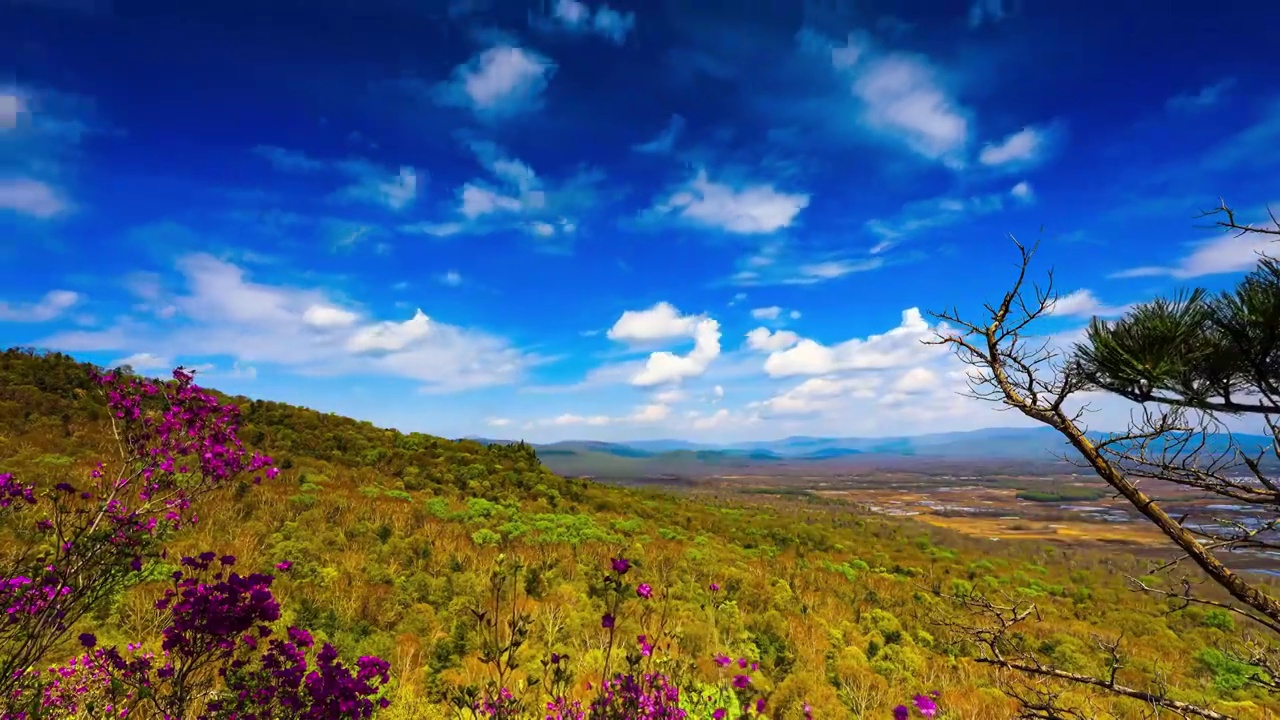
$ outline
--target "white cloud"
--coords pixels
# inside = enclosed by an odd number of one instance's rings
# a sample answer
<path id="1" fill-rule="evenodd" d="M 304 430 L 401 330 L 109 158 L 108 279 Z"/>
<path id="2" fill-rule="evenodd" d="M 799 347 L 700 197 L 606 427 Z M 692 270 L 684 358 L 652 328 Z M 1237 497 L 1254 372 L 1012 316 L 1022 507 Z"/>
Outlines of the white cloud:
<path id="1" fill-rule="evenodd" d="M 723 399 L 725 392 L 722 386 L 716 385 L 713 389 L 713 395 L 714 401 L 718 401 Z"/>
<path id="2" fill-rule="evenodd" d="M 719 427 L 725 424 L 730 420 L 731 414 L 727 409 L 721 408 L 711 415 L 704 417 L 698 417 L 693 420 L 693 428 L 703 430 Z"/>
<path id="3" fill-rule="evenodd" d="M 346 348 L 353 353 L 390 353 L 400 351 L 429 337 L 433 330 L 433 321 L 418 308 L 413 317 L 403 322 L 384 321 L 361 328 L 346 341 Z"/>
<path id="4" fill-rule="evenodd" d="M 660 135 L 648 142 L 633 146 L 634 150 L 642 153 L 664 155 L 673 152 L 674 146 L 685 126 L 686 122 L 683 117 L 677 114 L 672 116 L 667 126 Z"/>
<path id="5" fill-rule="evenodd" d="M 578 0 L 557 0 L 549 17 L 539 19 L 534 26 L 544 29 L 558 29 L 580 34 L 596 34 L 618 45 L 624 44 L 627 36 L 635 25 L 635 14 L 631 12 L 622 13 L 604 4 L 594 10 L 585 3 Z"/>
<path id="6" fill-rule="evenodd" d="M 793 320 L 799 320 L 802 316 L 801 311 L 797 310 L 791 310 L 789 313 L 789 318 Z"/>
<path id="7" fill-rule="evenodd" d="M 69 205 L 53 187 L 47 183 L 30 178 L 0 179 L 0 210 L 7 210 L 41 219 L 48 219 L 64 213 L 70 209 Z"/>
<path id="8" fill-rule="evenodd" d="M 666 302 L 659 302 L 650 308 L 638 311 L 628 310 L 623 313 L 607 333 L 607 337 L 614 340 L 626 342 L 648 342 L 687 337 L 691 336 L 700 317 L 681 315 L 678 309 Z"/>
<path id="9" fill-rule="evenodd" d="M 769 416 L 812 414 L 829 408 L 838 401 L 850 398 L 874 398 L 879 385 L 878 377 L 853 377 L 847 378 L 825 377 L 814 377 L 806 380 L 798 385 L 758 404 Z"/>
<path id="10" fill-rule="evenodd" d="M 138 371 L 171 369 L 175 366 L 169 359 L 149 353 L 144 352 L 130 355 L 111 362 L 108 366 L 114 368 L 127 365 Z"/>
<path id="11" fill-rule="evenodd" d="M 304 311 L 302 319 L 305 324 L 314 328 L 324 330 L 349 327 L 357 322 L 358 314 L 337 307 L 316 304 L 309 307 Z"/>
<path id="12" fill-rule="evenodd" d="M 877 256 L 903 240 L 915 234 L 956 224 L 967 219 L 997 212 L 1004 208 L 1006 199 L 1003 192 L 961 198 L 946 196 L 908 203 L 895 217 L 888 219 L 872 219 L 865 224 L 866 229 L 882 239 L 875 249 Z"/>
<path id="13" fill-rule="evenodd" d="M 1264 234 L 1251 233 L 1243 235 L 1233 233 L 1196 244 L 1190 253 L 1171 266 L 1145 266 L 1130 269 L 1113 274 L 1112 278 L 1125 278 L 1163 276 L 1185 279 L 1220 274 L 1251 271 L 1258 263 L 1260 252 L 1275 257 L 1280 256 L 1280 245 L 1275 239 Z"/>
<path id="14" fill-rule="evenodd" d="M 418 174 L 412 167 L 401 167 L 396 175 L 388 179 L 380 177 L 369 177 L 342 191 L 341 197 L 382 205 L 395 210 L 403 209 L 416 198 L 418 191 Z"/>
<path id="15" fill-rule="evenodd" d="M 1059 123 L 1035 127 L 1026 127 L 1009 135 L 999 142 L 987 145 L 979 152 L 978 159 L 980 163 L 986 166 L 1003 170 L 1012 171 L 1028 168 L 1046 160 L 1057 150 L 1064 136 L 1063 126 Z"/>
<path id="16" fill-rule="evenodd" d="M 144 288 L 152 303 L 176 307 L 175 315 L 160 327 L 125 317 L 114 326 L 103 330 L 63 332 L 40 341 L 39 345 L 69 351 L 145 351 L 168 357 L 225 357 L 246 367 L 267 364 L 288 368 L 303 375 L 339 376 L 357 374 L 396 377 L 420 382 L 424 391 L 453 391 L 513 382 L 540 359 L 512 347 L 506 340 L 486 333 L 433 320 L 419 310 L 407 321 L 381 320 L 361 314 L 353 321 L 327 291 L 253 282 L 239 266 L 200 252 L 181 257 L 177 267 L 187 290 L 169 297 L 153 285 Z"/>
<path id="17" fill-rule="evenodd" d="M 301 174 L 332 173 L 349 178 L 352 183 L 334 194 L 335 200 L 361 202 L 384 206 L 394 210 L 402 210 L 416 199 L 422 177 L 414 167 L 404 166 L 394 171 L 362 158 L 331 159 L 315 158 L 300 152 L 279 147 L 266 145 L 253 147 L 253 152 L 281 172 Z M 347 230 L 345 241 L 349 245 L 368 231 L 356 226 Z"/>
<path id="18" fill-rule="evenodd" d="M 654 402 L 665 405 L 670 405 L 678 403 L 686 399 L 687 394 L 684 390 L 677 388 L 670 388 L 658 392 L 653 395 Z"/>
<path id="19" fill-rule="evenodd" d="M 756 308 L 751 311 L 751 315 L 754 319 L 761 320 L 776 320 L 782 312 L 782 308 L 778 306 L 769 306 L 771 307 Z"/>
<path id="20" fill-rule="evenodd" d="M 764 327 L 757 327 L 746 334 L 748 347 L 754 350 L 766 352 L 773 352 L 785 349 L 799 342 L 800 338 L 796 333 L 786 330 L 771 331 Z"/>
<path id="21" fill-rule="evenodd" d="M 506 427 L 512 425 L 512 420 L 508 418 L 498 417 L 490 417 L 485 420 L 486 424 L 491 427 Z"/>
<path id="22" fill-rule="evenodd" d="M 1034 191 L 1031 185 L 1026 181 L 1021 181 L 1011 188 L 1009 192 L 1011 196 L 1020 201 L 1026 203 L 1034 202 L 1035 196 Z"/>
<path id="23" fill-rule="evenodd" d="M 927 59 L 921 56 L 898 52 L 883 52 L 867 35 L 849 34 L 845 45 L 837 45 L 806 28 L 799 37 L 802 48 L 808 52 L 824 56 L 832 68 L 849 82 L 850 91 L 860 105 L 860 117 L 864 125 L 873 131 L 901 143 L 923 157 L 957 167 L 964 166 L 963 155 L 969 140 L 969 111 L 958 103 Z"/>
<path id="24" fill-rule="evenodd" d="M 705 169 L 699 169 L 692 178 L 655 204 L 647 214 L 652 217 L 674 216 L 689 224 L 745 235 L 772 233 L 790 226 L 799 214 L 809 203 L 809 194 L 781 192 L 770 184 L 756 184 L 737 186 L 711 181 Z"/>
<path id="25" fill-rule="evenodd" d="M 0 92 L 0 131 L 16 129 L 20 119 L 27 111 L 25 100 L 14 91 Z"/>
<path id="26" fill-rule="evenodd" d="M 911 395 L 923 393 L 937 388 L 941 383 L 941 379 L 936 372 L 924 367 L 916 367 L 909 370 L 898 378 L 891 386 L 894 392 Z"/>
<path id="27" fill-rule="evenodd" d="M 1081 289 L 1060 297 L 1049 308 L 1048 315 L 1079 317 L 1112 317 L 1122 315 L 1128 310 L 1128 306 L 1109 307 L 1103 303 L 1088 289 Z"/>
<path id="28" fill-rule="evenodd" d="M 1165 105 L 1168 110 L 1176 112 L 1192 112 L 1206 109 L 1221 102 L 1236 83 L 1236 79 L 1232 77 L 1225 77 L 1220 80 L 1205 86 L 1193 93 L 1183 93 L 1170 98 Z"/>
<path id="29" fill-rule="evenodd" d="M 0 301 L 0 322 L 30 322 L 34 323 L 47 322 L 56 319 L 82 299 L 78 293 L 66 290 L 55 290 L 47 292 L 40 300 L 33 303 L 23 303 L 13 304 Z"/>
<path id="30" fill-rule="evenodd" d="M 632 375 L 630 383 L 640 387 L 649 387 L 678 383 L 683 380 L 701 375 L 719 354 L 721 333 L 718 322 L 705 316 L 683 316 L 669 303 L 661 302 L 646 310 L 624 312 L 607 334 L 610 339 L 634 343 L 650 342 L 688 337 L 694 341 L 694 347 L 684 356 L 667 351 L 659 351 L 651 353 L 640 370 Z"/>
<path id="31" fill-rule="evenodd" d="M 871 335 L 864 339 L 855 338 L 833 346 L 827 346 L 809 339 L 803 339 L 788 349 L 772 352 L 766 360 L 764 367 L 770 377 L 783 377 L 799 375 L 826 375 L 840 371 L 885 369 L 918 363 L 920 359 L 938 352 L 940 348 L 924 345 L 921 341 L 934 337 L 935 327 L 926 322 L 917 308 L 911 308 L 902 312 L 902 319 L 899 326 L 883 334 Z M 946 328 L 940 324 L 937 329 Z"/>
<path id="32" fill-rule="evenodd" d="M 440 282 L 445 285 L 451 287 L 457 287 L 463 283 L 463 279 L 460 273 L 455 270 L 449 270 L 440 277 Z"/>
<path id="33" fill-rule="evenodd" d="M 595 199 L 595 186 L 602 177 L 597 173 L 584 171 L 562 182 L 549 184 L 524 162 L 510 157 L 496 144 L 485 141 L 473 141 L 469 146 L 479 163 L 490 174 L 490 178 L 478 178 L 465 183 L 457 192 L 458 202 L 456 212 L 461 219 L 442 223 L 422 223 L 401 227 L 402 232 L 429 234 L 440 237 L 463 233 L 483 234 L 503 229 L 519 229 L 540 241 L 540 248 L 549 249 L 557 247 L 555 242 L 569 241 L 576 235 L 579 223 L 577 215 L 588 210 Z"/>
<path id="34" fill-rule="evenodd" d="M 541 104 L 543 93 L 555 71 L 555 65 L 547 58 L 534 51 L 508 44 L 501 43 L 482 51 L 467 62 L 455 68 L 451 79 L 437 87 L 437 98 L 442 104 L 466 107 L 482 119 L 504 118 L 537 109 Z"/>

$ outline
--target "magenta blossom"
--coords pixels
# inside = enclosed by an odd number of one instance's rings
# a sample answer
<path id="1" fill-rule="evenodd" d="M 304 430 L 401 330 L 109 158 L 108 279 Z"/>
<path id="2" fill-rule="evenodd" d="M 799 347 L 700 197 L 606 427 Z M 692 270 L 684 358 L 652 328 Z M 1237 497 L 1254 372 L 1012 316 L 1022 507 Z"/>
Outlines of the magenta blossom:
<path id="1" fill-rule="evenodd" d="M 652 587 L 647 583 L 642 583 L 636 587 L 636 593 L 639 597 L 647 599 L 652 597 L 653 591 Z"/>
<path id="2" fill-rule="evenodd" d="M 917 695 L 913 698 L 913 702 L 921 715 L 927 718 L 935 717 L 937 711 L 937 705 L 933 698 L 926 695 Z"/>
<path id="3" fill-rule="evenodd" d="M 619 575 L 622 575 L 628 572 L 631 567 L 631 563 L 628 559 L 621 557 L 611 559 L 611 564 L 613 571 Z"/>
<path id="4" fill-rule="evenodd" d="M 908 720 L 909 716 L 909 709 L 904 705 L 898 705 L 893 711 L 894 720 Z"/>

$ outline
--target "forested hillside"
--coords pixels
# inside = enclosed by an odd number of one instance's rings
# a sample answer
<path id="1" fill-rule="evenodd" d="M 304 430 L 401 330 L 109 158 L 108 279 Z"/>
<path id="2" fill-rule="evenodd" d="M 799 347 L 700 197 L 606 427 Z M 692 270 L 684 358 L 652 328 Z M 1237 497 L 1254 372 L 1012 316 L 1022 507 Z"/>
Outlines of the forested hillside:
<path id="1" fill-rule="evenodd" d="M 910 521 L 862 514 L 854 506 L 808 500 L 710 501 L 559 478 L 543 467 L 528 445 L 489 445 L 379 429 L 370 424 L 280 403 L 229 397 L 243 409 L 240 435 L 247 447 L 271 454 L 282 473 L 256 487 L 244 480 L 205 499 L 199 523 L 179 533 L 175 554 L 220 547 L 249 568 L 292 563 L 273 586 L 282 608 L 281 625 L 304 625 L 352 656 L 375 655 L 391 662 L 390 705 L 377 718 L 451 718 L 451 690 L 490 679 L 484 613 L 492 611 L 493 578 L 513 578 L 527 635 L 503 684 L 521 690 L 552 653 L 569 654 L 577 693 L 601 675 L 611 636 L 600 620 L 609 613 L 602 577 L 611 557 L 631 558 L 631 579 L 654 588 L 652 604 L 617 618 L 623 642 L 648 632 L 676 675 L 713 683 L 725 670 L 712 659 L 723 653 L 759 662 L 758 690 L 769 694 L 768 718 L 888 717 L 904 698 L 937 690 L 943 718 L 1013 718 L 1018 709 L 1004 692 L 1018 683 L 973 661 L 977 649 L 951 628 L 975 622 L 953 599 L 975 593 L 1034 600 L 1040 618 L 1018 640 L 1059 667 L 1106 677 L 1115 661 L 1099 647 L 1123 634 L 1115 677 L 1128 686 L 1167 688 L 1168 694 L 1242 718 L 1273 717 L 1280 707 L 1248 684 L 1241 666 L 1223 653 L 1234 620 L 1221 610 L 1192 606 L 1176 612 L 1152 597 L 1127 590 L 1122 577 L 1147 572 L 1138 560 L 948 534 Z M 0 470 L 44 486 L 87 475 L 110 450 L 110 416 L 88 366 L 63 355 L 14 349 L 0 355 Z M 109 611 L 82 621 L 103 644 L 157 638 L 153 605 L 166 583 L 143 581 L 115 600 Z M 1100 695 L 1089 700 L 1098 717 L 1150 717 L 1142 702 Z M 1084 700 L 1088 691 L 1074 686 L 1050 689 Z M 44 659 L 51 664 L 73 652 L 61 646 Z"/>

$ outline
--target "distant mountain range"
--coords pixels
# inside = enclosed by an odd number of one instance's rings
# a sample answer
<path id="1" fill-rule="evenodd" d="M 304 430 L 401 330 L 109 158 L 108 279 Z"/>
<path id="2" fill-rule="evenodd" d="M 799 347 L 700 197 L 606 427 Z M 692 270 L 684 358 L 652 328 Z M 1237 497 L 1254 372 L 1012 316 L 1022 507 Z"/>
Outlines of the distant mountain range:
<path id="1" fill-rule="evenodd" d="M 1061 457 L 1075 458 L 1061 435 L 1049 428 L 997 428 L 972 431 L 875 438 L 842 438 L 795 436 L 778 440 L 722 444 L 707 444 L 672 439 L 621 442 L 569 441 L 534 445 L 543 463 L 559 474 L 600 477 L 703 476 L 734 474 L 832 474 L 873 470 L 944 472 L 1044 471 L 1053 466 L 1068 467 Z M 1268 447 L 1272 440 L 1266 436 L 1213 434 L 1206 437 L 1206 453 L 1224 453 L 1230 448 L 1232 439 L 1240 447 L 1251 449 Z M 483 438 L 470 438 L 488 444 L 515 442 Z"/>

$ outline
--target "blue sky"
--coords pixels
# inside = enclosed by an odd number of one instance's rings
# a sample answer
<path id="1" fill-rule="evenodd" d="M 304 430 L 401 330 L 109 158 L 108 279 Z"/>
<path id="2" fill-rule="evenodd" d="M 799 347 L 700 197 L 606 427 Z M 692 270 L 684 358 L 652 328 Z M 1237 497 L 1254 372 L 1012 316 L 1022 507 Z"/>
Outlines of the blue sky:
<path id="1" fill-rule="evenodd" d="M 1195 216 L 1224 196 L 1246 221 L 1261 221 L 1266 203 L 1280 200 L 1280 69 L 1266 43 L 1239 42 L 1237 28 L 1280 24 L 1275 3 L 1181 4 L 1160 13 L 1137 1 L 1050 3 L 1031 0 L 883 3 L 698 2 L 688 0 L 605 5 L 597 0 L 151 3 L 98 0 L 21 0 L 3 9 L 0 88 L 0 345 L 35 345 L 158 374 L 178 363 L 201 368 L 206 384 L 250 396 L 289 401 L 394 427 L 457 437 L 738 440 L 793 435 L 891 435 L 1019 424 L 1019 419 L 963 398 L 964 372 L 947 354 L 919 343 L 936 329 L 929 310 L 976 310 L 1005 290 L 1016 257 L 1006 235 L 1044 239 L 1036 270 L 1053 269 L 1063 298 L 1041 332 L 1068 340 L 1089 320 L 1189 284 L 1224 288 L 1253 266 L 1259 244 L 1204 228 Z M 1102 401 L 1094 426 L 1122 424 L 1127 408 Z"/>

